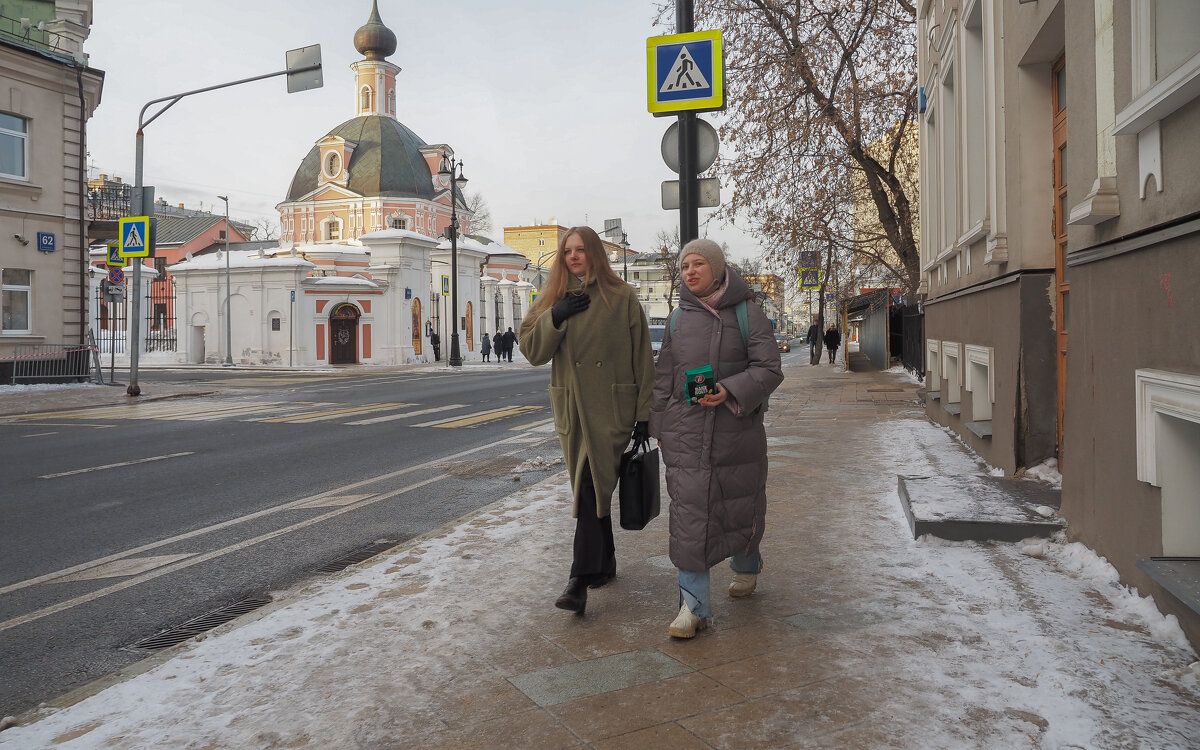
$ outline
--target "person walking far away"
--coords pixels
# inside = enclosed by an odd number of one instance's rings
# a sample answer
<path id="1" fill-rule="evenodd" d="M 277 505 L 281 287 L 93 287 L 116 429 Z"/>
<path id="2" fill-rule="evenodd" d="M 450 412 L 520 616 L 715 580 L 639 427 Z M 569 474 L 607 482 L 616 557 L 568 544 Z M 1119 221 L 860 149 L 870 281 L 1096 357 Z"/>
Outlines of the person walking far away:
<path id="1" fill-rule="evenodd" d="M 432 332 L 430 335 L 430 340 L 434 355 L 435 361 L 440 361 L 441 357 L 440 342 L 440 337 L 437 332 Z"/>
<path id="2" fill-rule="evenodd" d="M 508 362 L 512 362 L 512 357 L 515 346 L 518 342 L 517 336 L 509 326 L 507 330 L 503 336 L 504 352 Z"/>
<path id="3" fill-rule="evenodd" d="M 482 361 L 486 362 L 490 362 L 490 354 L 492 349 L 491 344 L 491 339 L 487 333 L 483 331 L 481 339 L 481 349 Z"/>
<path id="4" fill-rule="evenodd" d="M 813 321 L 807 332 L 806 341 L 810 347 L 810 364 L 815 365 L 819 363 L 819 359 L 817 353 L 821 345 L 821 338 L 820 317 Z"/>
<path id="5" fill-rule="evenodd" d="M 498 364 L 503 361 L 503 336 L 498 330 L 494 335 L 492 341 L 493 349 L 496 355 L 496 360 Z"/>
<path id="6" fill-rule="evenodd" d="M 601 239 L 592 228 L 572 227 L 562 237 L 548 278 L 520 329 L 524 355 L 533 366 L 551 362 L 550 397 L 555 426 L 569 471 L 574 500 L 572 514 L 576 519 L 572 562 L 567 586 L 554 606 L 583 615 L 589 588 L 601 587 L 616 576 L 616 561 L 609 504 L 618 480 L 620 458 L 631 439 L 648 438 L 648 422 L 654 385 L 652 350 L 648 323 L 635 291 L 611 270 Z"/>
<path id="7" fill-rule="evenodd" d="M 836 329 L 835 325 L 831 323 L 824 335 L 824 342 L 828 352 L 828 360 L 829 364 L 833 364 L 841 341 L 841 333 Z"/>
<path id="8" fill-rule="evenodd" d="M 706 627 L 711 612 L 709 568 L 729 557 L 734 576 L 727 593 L 742 598 L 754 592 L 763 563 L 759 548 L 764 532 L 766 505 L 767 449 L 763 417 L 764 402 L 783 380 L 780 357 L 770 324 L 746 282 L 726 264 L 722 248 L 710 240 L 696 239 L 686 244 L 680 254 L 679 308 L 670 316 L 657 363 L 650 431 L 659 440 L 670 498 L 669 525 L 669 557 L 678 570 L 679 610 L 668 631 L 672 638 L 690 638 Z M 712 387 L 703 397 L 690 383 L 699 383 L 711 367 Z"/>

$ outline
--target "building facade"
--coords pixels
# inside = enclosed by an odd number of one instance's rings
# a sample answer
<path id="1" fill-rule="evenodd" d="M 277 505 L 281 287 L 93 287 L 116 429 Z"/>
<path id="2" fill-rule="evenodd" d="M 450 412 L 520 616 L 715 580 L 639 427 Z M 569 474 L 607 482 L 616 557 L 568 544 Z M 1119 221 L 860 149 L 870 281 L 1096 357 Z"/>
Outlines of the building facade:
<path id="1" fill-rule="evenodd" d="M 0 5 L 0 178 L 0 294 L 4 300 L 0 317 L 0 359 L 14 354 L 21 345 L 86 345 L 88 326 L 88 270 L 86 200 L 86 123 L 100 102 L 104 73 L 89 67 L 83 48 L 92 20 L 91 0 L 24 1 Z"/>
<path id="2" fill-rule="evenodd" d="M 1125 581 L 1152 595 L 1162 610 L 1177 615 L 1193 642 L 1200 642 L 1200 600 L 1187 582 L 1200 572 L 1200 336 L 1191 334 L 1200 306 L 1200 185 L 1194 178 L 1200 159 L 1200 6 L 1188 0 L 1039 0 L 923 0 L 919 5 L 919 67 L 925 102 L 921 120 L 922 248 L 931 415 L 1008 474 L 1056 457 L 1063 477 L 1062 510 L 1070 535 L 1109 559 Z"/>

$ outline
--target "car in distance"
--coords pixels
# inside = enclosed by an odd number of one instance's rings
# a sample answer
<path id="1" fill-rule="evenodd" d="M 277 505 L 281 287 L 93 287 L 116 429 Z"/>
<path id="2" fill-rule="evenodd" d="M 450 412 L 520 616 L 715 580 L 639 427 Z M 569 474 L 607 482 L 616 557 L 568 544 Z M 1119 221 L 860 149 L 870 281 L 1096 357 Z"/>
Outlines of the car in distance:
<path id="1" fill-rule="evenodd" d="M 652 350 L 653 358 L 657 361 L 658 355 L 662 345 L 666 328 L 666 324 L 650 324 L 649 327 Z"/>
<path id="2" fill-rule="evenodd" d="M 791 348 L 790 339 L 784 334 L 780 333 L 775 335 L 778 348 L 781 352 L 790 352 Z"/>

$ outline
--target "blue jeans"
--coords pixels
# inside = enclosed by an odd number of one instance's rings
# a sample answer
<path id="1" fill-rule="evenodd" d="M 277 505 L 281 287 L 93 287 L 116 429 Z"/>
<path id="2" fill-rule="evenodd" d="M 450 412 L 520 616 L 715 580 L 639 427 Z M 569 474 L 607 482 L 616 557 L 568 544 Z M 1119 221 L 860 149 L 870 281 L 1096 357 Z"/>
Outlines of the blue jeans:
<path id="1" fill-rule="evenodd" d="M 699 571 L 688 571 L 680 569 L 677 573 L 680 591 L 680 605 L 686 603 L 690 611 L 697 616 L 706 618 L 711 617 L 710 580 L 709 570 Z M 736 555 L 730 558 L 730 566 L 734 573 L 756 575 L 761 571 L 763 564 L 761 553 L 757 551 L 750 555 Z"/>

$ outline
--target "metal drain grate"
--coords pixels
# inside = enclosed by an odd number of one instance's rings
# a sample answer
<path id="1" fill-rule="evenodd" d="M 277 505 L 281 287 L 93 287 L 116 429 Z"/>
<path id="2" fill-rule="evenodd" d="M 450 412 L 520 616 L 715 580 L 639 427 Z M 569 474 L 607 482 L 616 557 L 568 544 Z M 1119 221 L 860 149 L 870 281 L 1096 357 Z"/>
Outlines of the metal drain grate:
<path id="1" fill-rule="evenodd" d="M 320 566 L 315 569 L 317 573 L 336 573 L 352 565 L 360 563 L 392 548 L 399 543 L 394 540 L 382 540 L 354 551 Z"/>
<path id="2" fill-rule="evenodd" d="M 134 643 L 128 648 L 143 650 L 160 650 L 183 642 L 195 636 L 208 631 L 270 603 L 272 599 L 268 596 L 246 598 Z"/>

